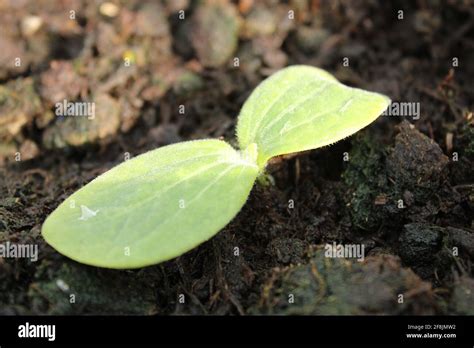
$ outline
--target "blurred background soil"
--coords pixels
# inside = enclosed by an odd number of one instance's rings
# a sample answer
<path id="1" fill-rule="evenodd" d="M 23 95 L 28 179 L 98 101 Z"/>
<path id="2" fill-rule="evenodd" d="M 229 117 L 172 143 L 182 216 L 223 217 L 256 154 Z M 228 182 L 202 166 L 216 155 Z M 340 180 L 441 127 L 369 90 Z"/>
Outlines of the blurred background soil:
<path id="1" fill-rule="evenodd" d="M 474 314 L 474 117 L 474 3 L 468 0 L 398 1 L 247 0 L 229 1 L 98 1 L 0 0 L 0 242 L 39 244 L 39 261 L 0 258 L 0 315 L 25 314 Z M 235 144 L 234 131 L 239 108 L 258 83 L 274 72 L 291 64 L 309 64 L 327 69 L 346 84 L 384 93 L 396 101 L 421 102 L 420 119 L 383 116 L 365 130 L 337 144 L 271 164 L 268 169 L 275 179 L 275 187 L 256 186 L 239 216 L 211 240 L 175 260 L 144 269 L 129 271 L 108 270 L 81 265 L 64 257 L 45 244 L 40 234 L 42 222 L 65 197 L 126 158 L 165 145 L 184 140 L 221 137 Z M 324 258 L 324 243 L 365 243 L 367 256 L 364 262 Z M 96 119 L 81 117 L 56 117 L 54 105 L 64 100 L 96 102 Z"/>

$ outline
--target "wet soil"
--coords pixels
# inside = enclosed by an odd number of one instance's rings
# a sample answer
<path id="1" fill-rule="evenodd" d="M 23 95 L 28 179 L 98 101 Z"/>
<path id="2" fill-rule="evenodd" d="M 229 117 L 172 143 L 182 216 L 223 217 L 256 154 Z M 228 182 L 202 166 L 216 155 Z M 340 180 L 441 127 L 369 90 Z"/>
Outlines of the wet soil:
<path id="1" fill-rule="evenodd" d="M 412 2 L 332 1 L 136 1 L 100 3 L 71 0 L 56 2 L 46 1 L 4 1 L 0 5 L 0 118 L 0 243 L 38 244 L 39 261 L 0 257 L 0 314 L 408 314 L 474 314 L 474 115 L 474 5 L 469 1 Z M 255 186 L 244 208 L 228 226 L 208 242 L 174 260 L 140 270 L 120 271 L 89 267 L 64 258 L 45 243 L 40 234 L 42 222 L 65 197 L 131 155 L 183 140 L 221 137 L 234 143 L 235 120 L 242 104 L 256 85 L 269 74 L 291 64 L 308 64 L 325 68 L 346 84 L 385 93 L 395 101 L 420 102 L 420 117 L 383 116 L 358 134 L 331 146 L 275 161 L 267 168 L 276 185 Z M 55 104 L 64 100 L 96 102 L 96 119 L 56 117 Z M 364 244 L 366 257 L 363 261 L 324 257 L 325 243 Z"/>

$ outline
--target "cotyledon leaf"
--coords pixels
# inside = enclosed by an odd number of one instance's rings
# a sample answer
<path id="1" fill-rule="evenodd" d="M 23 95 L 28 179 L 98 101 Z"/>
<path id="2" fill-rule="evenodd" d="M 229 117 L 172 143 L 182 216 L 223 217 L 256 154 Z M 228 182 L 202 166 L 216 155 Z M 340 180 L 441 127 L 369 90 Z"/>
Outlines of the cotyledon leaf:
<path id="1" fill-rule="evenodd" d="M 252 93 L 243 106 L 238 119 L 237 134 L 240 148 L 245 149 L 251 144 L 256 144 L 259 153 L 257 163 L 262 168 L 271 157 L 313 149 L 334 143 L 360 130 L 375 120 L 387 107 L 390 103 L 390 99 L 384 95 L 346 86 L 337 81 L 334 77 L 325 71 L 311 66 L 295 65 L 281 70 L 263 81 Z"/>
<path id="2" fill-rule="evenodd" d="M 122 163 L 103 174 L 70 196 L 47 218 L 42 228 L 42 233 L 46 241 L 61 253 L 77 261 L 91 265 L 109 268 L 135 268 L 155 264 L 178 256 L 210 238 L 226 225 L 240 210 L 247 198 L 258 174 L 255 158 L 246 157 L 221 140 L 198 140 L 179 143 L 159 148 Z M 256 157 L 255 150 L 252 155 Z"/>

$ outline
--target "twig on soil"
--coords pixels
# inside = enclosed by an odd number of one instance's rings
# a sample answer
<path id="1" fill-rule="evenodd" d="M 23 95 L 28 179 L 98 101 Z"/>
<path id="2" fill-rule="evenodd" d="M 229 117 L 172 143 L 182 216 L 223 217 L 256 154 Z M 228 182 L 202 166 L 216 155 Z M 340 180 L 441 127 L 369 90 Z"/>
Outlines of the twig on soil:
<path id="1" fill-rule="evenodd" d="M 213 243 L 214 251 L 215 251 L 217 267 L 216 274 L 218 278 L 217 283 L 221 289 L 223 293 L 230 301 L 236 308 L 239 314 L 243 316 L 245 312 L 242 306 L 229 289 L 229 287 L 224 277 L 222 268 L 221 264 L 222 260 L 221 255 L 219 249 L 215 247 L 215 243 Z M 217 291 L 220 292 L 220 290 Z"/>
<path id="2" fill-rule="evenodd" d="M 26 170 L 21 174 L 26 177 L 32 175 L 37 174 L 44 178 L 44 186 L 47 187 L 48 187 L 50 182 L 51 182 L 51 175 L 45 170 L 38 168 L 34 168 Z"/>
<path id="3" fill-rule="evenodd" d="M 311 272 L 315 278 L 319 285 L 319 293 L 315 303 L 317 303 L 323 299 L 325 295 L 326 291 L 326 283 L 325 283 L 323 278 L 320 274 L 317 269 L 317 267 L 311 260 Z"/>
<path id="4" fill-rule="evenodd" d="M 452 188 L 457 191 L 459 189 L 470 189 L 474 188 L 474 183 L 472 184 L 462 184 L 454 186 Z"/>
<path id="5" fill-rule="evenodd" d="M 192 301 L 199 306 L 204 313 L 204 314 L 208 314 L 208 310 L 206 308 L 201 302 L 198 297 L 188 290 L 189 285 L 189 281 L 188 280 L 185 276 L 185 274 L 187 274 L 184 270 L 183 266 L 180 260 L 180 258 L 176 261 L 182 282 L 182 287 L 183 291 L 187 294 Z"/>
<path id="6" fill-rule="evenodd" d="M 405 292 L 404 296 L 407 298 L 410 298 L 426 292 L 429 292 L 431 289 L 432 288 L 431 283 L 428 283 L 422 282 L 420 286 L 416 288 L 414 288 L 406 292 Z"/>

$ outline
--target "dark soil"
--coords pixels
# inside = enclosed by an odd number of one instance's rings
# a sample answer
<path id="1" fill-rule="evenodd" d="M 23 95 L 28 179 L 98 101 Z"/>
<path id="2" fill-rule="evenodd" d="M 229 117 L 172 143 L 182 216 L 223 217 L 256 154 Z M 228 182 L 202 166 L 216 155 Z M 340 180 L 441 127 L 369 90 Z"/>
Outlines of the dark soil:
<path id="1" fill-rule="evenodd" d="M 0 242 L 39 244 L 38 262 L 0 257 L 0 314 L 470 314 L 474 314 L 474 115 L 474 5 L 470 0 L 430 1 L 206 1 L 120 2 L 117 14 L 93 1 L 10 1 L 0 3 L 0 213 Z M 325 68 L 346 84 L 387 94 L 395 101 L 420 102 L 420 118 L 383 116 L 361 132 L 334 145 L 282 160 L 276 159 L 267 169 L 275 180 L 275 186 L 255 186 L 245 207 L 223 231 L 201 246 L 172 261 L 135 271 L 116 271 L 85 266 L 63 257 L 45 243 L 40 234 L 42 222 L 68 195 L 124 159 L 167 144 L 190 139 L 222 137 L 234 143 L 235 123 L 240 107 L 254 87 L 269 74 L 291 64 L 307 64 Z M 324 243 L 364 243 L 367 257 L 364 261 L 324 258 Z M 95 101 L 96 119 L 55 117 L 56 101 Z M 185 115 L 180 114 L 180 104 L 185 106 Z M 21 56 L 21 65 L 13 64 Z"/>

